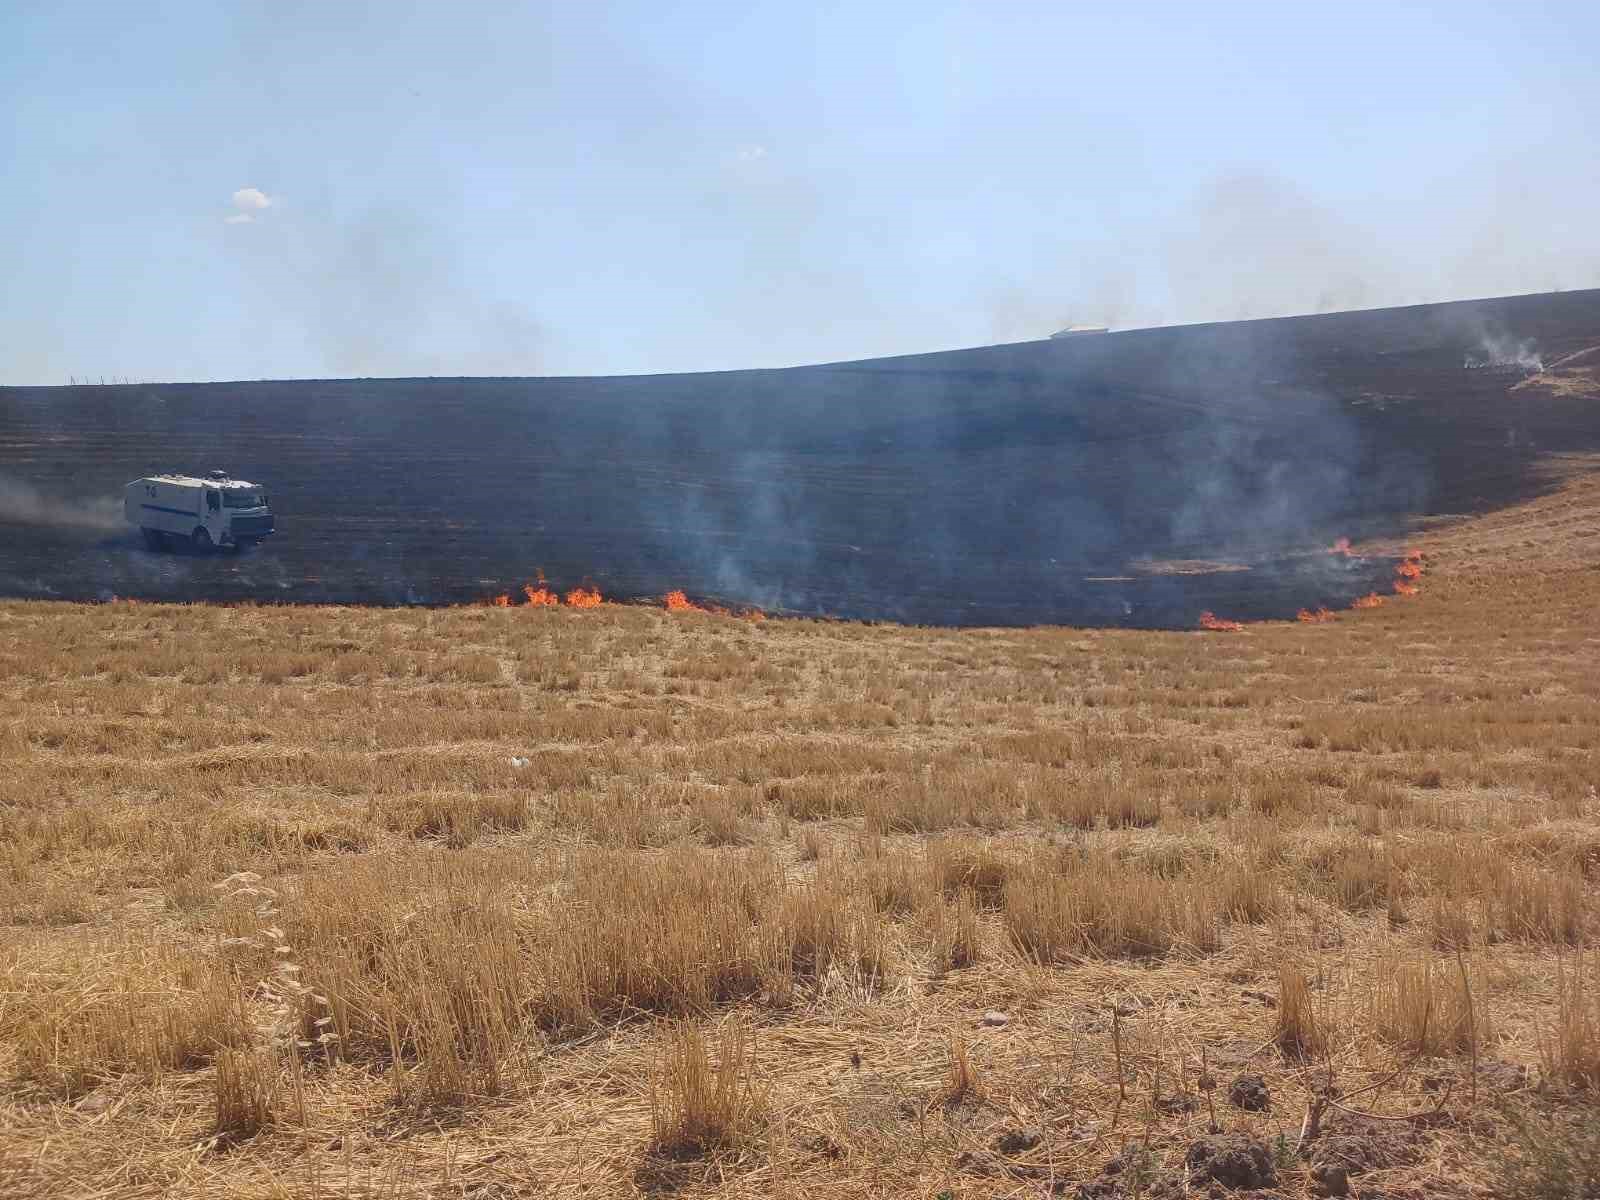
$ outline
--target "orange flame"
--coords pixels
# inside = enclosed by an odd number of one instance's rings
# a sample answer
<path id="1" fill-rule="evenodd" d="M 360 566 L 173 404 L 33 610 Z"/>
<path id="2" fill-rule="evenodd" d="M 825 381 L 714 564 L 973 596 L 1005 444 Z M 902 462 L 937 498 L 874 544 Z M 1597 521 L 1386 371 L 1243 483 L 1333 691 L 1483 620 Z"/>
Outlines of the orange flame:
<path id="1" fill-rule="evenodd" d="M 1242 631 L 1243 625 L 1239 622 L 1218 618 L 1212 611 L 1206 610 L 1200 614 L 1198 623 L 1200 628 L 1205 630 L 1223 632 Z"/>
<path id="2" fill-rule="evenodd" d="M 537 582 L 523 585 L 521 589 L 525 607 L 559 607 L 563 602 L 562 597 L 547 585 L 543 572 L 538 571 Z M 565 604 L 570 607 L 583 608 L 592 608 L 603 604 L 603 598 L 597 588 L 590 586 L 578 586 L 567 592 L 565 596 Z M 514 607 L 515 603 L 508 592 L 484 599 L 483 603 L 493 607 L 506 608 Z"/>
<path id="3" fill-rule="evenodd" d="M 766 614 L 758 608 L 749 608 L 737 612 L 721 605 L 699 603 L 690 599 L 682 589 L 673 589 L 664 595 L 662 599 L 663 607 L 670 612 L 693 612 L 730 617 L 736 616 L 743 620 L 758 621 L 766 619 Z"/>
<path id="4" fill-rule="evenodd" d="M 1379 607 L 1384 604 L 1384 598 L 1376 593 L 1370 593 L 1353 601 L 1352 608 L 1359 609 L 1370 609 Z"/>
<path id="5" fill-rule="evenodd" d="M 685 592 L 680 589 L 675 589 L 667 593 L 663 598 L 663 604 L 666 610 L 676 612 L 684 611 L 707 612 L 706 608 L 689 600 Z"/>
<path id="6" fill-rule="evenodd" d="M 1314 611 L 1302 608 L 1297 612 L 1297 620 L 1303 623 L 1324 623 L 1333 621 L 1337 619 L 1336 614 L 1325 607 L 1320 607 Z"/>
<path id="7" fill-rule="evenodd" d="M 547 587 L 543 571 L 538 571 L 537 576 L 537 585 L 531 584 L 525 584 L 522 589 L 525 596 L 527 605 L 537 607 L 557 607 L 560 603 L 559 597 Z"/>
<path id="8" fill-rule="evenodd" d="M 1423 575 L 1422 555 L 1421 550 L 1408 549 L 1404 557 L 1395 567 L 1395 582 L 1392 589 L 1396 594 L 1404 596 L 1416 596 L 1421 590 L 1414 581 Z"/>
<path id="9" fill-rule="evenodd" d="M 575 587 L 562 594 L 552 589 L 540 570 L 535 583 L 524 584 L 520 590 L 524 599 L 519 606 L 510 592 L 484 598 L 480 603 L 498 608 L 523 607 L 548 608 L 565 607 L 583 609 L 597 608 L 606 602 L 598 587 L 589 584 Z M 701 603 L 691 600 L 683 589 L 673 589 L 662 597 L 662 607 L 671 612 L 694 612 L 740 618 L 753 621 L 764 620 L 767 615 L 759 609 L 752 608 L 735 611 L 718 605 Z"/>
<path id="10" fill-rule="evenodd" d="M 1328 554 L 1348 557 L 1353 556 L 1350 539 L 1347 537 L 1339 537 L 1328 550 Z"/>

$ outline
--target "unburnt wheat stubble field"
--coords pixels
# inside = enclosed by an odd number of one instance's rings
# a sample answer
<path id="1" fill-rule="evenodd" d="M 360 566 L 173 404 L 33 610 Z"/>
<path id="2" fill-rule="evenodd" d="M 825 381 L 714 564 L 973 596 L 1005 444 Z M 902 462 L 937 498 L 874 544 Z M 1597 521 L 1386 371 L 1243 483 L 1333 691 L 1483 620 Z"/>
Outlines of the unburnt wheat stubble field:
<path id="1" fill-rule="evenodd" d="M 1599 473 L 1578 459 L 1530 503 L 1419 533 L 1422 591 L 1326 621 L 1252 624 L 1238 632 L 954 631 L 730 617 L 619 606 L 386 610 L 12 602 L 0 607 L 0 855 L 0 1190 L 14 1196 L 509 1196 L 652 1193 L 824 1196 L 1174 1195 L 1230 1187 L 1375 1195 L 1593 1194 L 1600 1063 L 1600 957 L 1594 947 L 1600 854 Z M 1590 1192 L 1528 1191 L 1587 1169 Z"/>

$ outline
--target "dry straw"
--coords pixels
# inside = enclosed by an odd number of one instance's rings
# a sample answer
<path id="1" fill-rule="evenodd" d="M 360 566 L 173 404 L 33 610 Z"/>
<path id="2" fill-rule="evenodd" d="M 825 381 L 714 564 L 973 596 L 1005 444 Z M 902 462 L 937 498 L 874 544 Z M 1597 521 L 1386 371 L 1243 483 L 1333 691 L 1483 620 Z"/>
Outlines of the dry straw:
<path id="1" fill-rule="evenodd" d="M 715 1060 L 697 1023 L 678 1020 L 665 1024 L 658 1037 L 657 1061 L 652 1081 L 650 1153 L 669 1158 L 689 1158 L 726 1154 L 744 1149 L 758 1137 L 768 1116 L 767 1092 L 754 1076 L 754 1042 L 745 1023 L 733 1017 L 717 1026 Z"/>

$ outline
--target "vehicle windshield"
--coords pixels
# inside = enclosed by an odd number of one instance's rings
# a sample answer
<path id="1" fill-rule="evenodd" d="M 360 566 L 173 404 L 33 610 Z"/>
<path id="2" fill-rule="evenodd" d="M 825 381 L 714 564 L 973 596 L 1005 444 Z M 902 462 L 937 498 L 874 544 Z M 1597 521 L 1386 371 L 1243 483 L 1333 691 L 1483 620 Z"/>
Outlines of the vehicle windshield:
<path id="1" fill-rule="evenodd" d="M 224 490 L 224 504 L 230 508 L 253 508 L 265 506 L 266 498 L 264 492 L 248 489 L 235 489 L 231 488 Z"/>

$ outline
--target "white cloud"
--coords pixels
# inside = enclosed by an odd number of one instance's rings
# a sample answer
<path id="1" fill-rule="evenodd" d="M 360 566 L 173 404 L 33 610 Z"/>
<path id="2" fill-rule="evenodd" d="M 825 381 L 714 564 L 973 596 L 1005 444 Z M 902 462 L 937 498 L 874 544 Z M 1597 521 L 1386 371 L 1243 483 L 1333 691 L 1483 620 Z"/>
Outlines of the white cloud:
<path id="1" fill-rule="evenodd" d="M 249 213 L 235 213 L 224 218 L 224 223 L 232 225 L 238 224 L 253 223 L 255 218 Z"/>
<path id="2" fill-rule="evenodd" d="M 232 201 L 235 208 L 245 212 L 253 210 L 262 210 L 272 206 L 273 199 L 259 189 L 252 187 L 237 189 L 232 196 Z"/>

